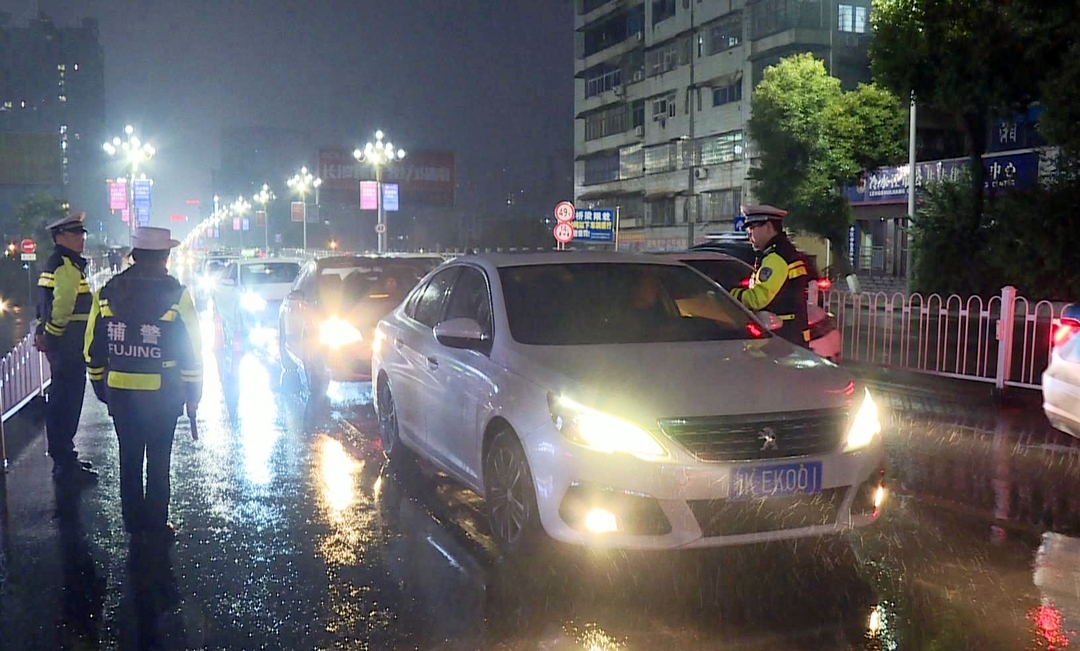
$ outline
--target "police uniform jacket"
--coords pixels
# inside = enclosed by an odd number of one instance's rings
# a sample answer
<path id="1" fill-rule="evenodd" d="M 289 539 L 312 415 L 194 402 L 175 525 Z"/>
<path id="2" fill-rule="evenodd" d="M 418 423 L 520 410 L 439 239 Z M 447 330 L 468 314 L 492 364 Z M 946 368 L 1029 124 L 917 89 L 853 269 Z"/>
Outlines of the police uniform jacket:
<path id="1" fill-rule="evenodd" d="M 809 277 L 805 259 L 792 244 L 785 233 L 780 232 L 763 250 L 757 253 L 754 273 L 749 288 L 738 288 L 731 291 L 732 295 L 753 311 L 764 310 L 776 314 L 784 324 L 778 332 L 785 339 L 807 347 L 810 341 L 807 311 L 807 294 Z"/>
<path id="2" fill-rule="evenodd" d="M 95 297 L 86 334 L 84 350 L 89 375 L 96 394 L 114 414 L 135 404 L 161 411 L 163 416 L 180 416 L 185 402 L 196 404 L 201 399 L 202 385 L 201 345 L 198 321 L 190 294 L 185 287 L 163 270 L 136 264 L 109 281 Z"/>
<path id="3" fill-rule="evenodd" d="M 37 334 L 44 334 L 53 363 L 72 361 L 82 364 L 82 347 L 88 318 L 91 310 L 93 299 L 85 271 L 88 262 L 77 253 L 65 247 L 58 245 L 45 263 L 38 280 L 39 296 L 37 312 Z"/>

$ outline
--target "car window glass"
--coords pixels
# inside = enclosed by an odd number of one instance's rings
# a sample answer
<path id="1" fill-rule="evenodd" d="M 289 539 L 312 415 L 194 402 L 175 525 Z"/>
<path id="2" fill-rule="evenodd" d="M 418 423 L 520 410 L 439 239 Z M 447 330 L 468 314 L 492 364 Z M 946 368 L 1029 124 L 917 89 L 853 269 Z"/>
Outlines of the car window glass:
<path id="1" fill-rule="evenodd" d="M 299 271 L 299 264 L 295 262 L 267 262 L 265 263 L 255 263 L 242 265 L 239 270 L 242 285 L 246 286 L 268 284 L 292 284 Z"/>
<path id="2" fill-rule="evenodd" d="M 460 267 L 453 267 L 442 271 L 435 275 L 425 288 L 417 303 L 414 318 L 421 323 L 430 327 L 437 325 L 444 308 L 448 291 L 460 271 Z"/>
<path id="3" fill-rule="evenodd" d="M 741 286 L 753 275 L 753 268 L 737 260 L 691 259 L 682 262 L 703 273 L 726 289 L 733 289 Z"/>
<path id="4" fill-rule="evenodd" d="M 316 275 L 316 267 L 314 263 L 309 263 L 305 272 L 305 276 L 298 288 L 305 296 L 308 300 L 314 300 L 317 298 L 316 293 L 315 279 Z"/>
<path id="5" fill-rule="evenodd" d="M 466 266 L 456 282 L 450 296 L 445 317 L 446 321 L 453 318 L 471 318 L 479 323 L 484 333 L 490 336 L 492 332 L 491 321 L 491 303 L 486 278 L 480 270 Z"/>
<path id="6" fill-rule="evenodd" d="M 416 307 L 425 290 L 427 283 L 422 286 L 418 286 L 406 300 L 405 309 L 405 314 L 411 318 L 415 318 Z"/>
<path id="7" fill-rule="evenodd" d="M 223 272 L 223 278 L 227 280 L 237 280 L 237 265 L 234 263 L 230 263 Z"/>

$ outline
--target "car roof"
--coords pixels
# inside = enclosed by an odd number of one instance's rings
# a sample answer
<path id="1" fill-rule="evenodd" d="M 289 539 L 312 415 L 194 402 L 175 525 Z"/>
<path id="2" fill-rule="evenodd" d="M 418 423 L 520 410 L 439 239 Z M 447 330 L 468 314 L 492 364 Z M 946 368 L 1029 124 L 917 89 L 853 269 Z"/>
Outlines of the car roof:
<path id="1" fill-rule="evenodd" d="M 691 250 L 685 251 L 672 252 L 668 251 L 649 254 L 681 260 L 706 260 L 733 261 L 743 265 L 749 266 L 746 262 L 735 256 L 720 251 L 710 250 Z"/>
<path id="2" fill-rule="evenodd" d="M 237 259 L 236 262 L 238 265 L 257 264 L 265 264 L 278 262 L 285 263 L 303 264 L 305 260 L 301 258 L 285 257 L 271 257 L 269 258 L 245 258 Z"/>
<path id="3" fill-rule="evenodd" d="M 651 264 L 681 266 L 679 260 L 669 260 L 648 254 L 602 251 L 566 251 L 560 252 L 545 252 L 499 253 L 484 253 L 464 256 L 454 259 L 452 263 L 479 262 L 497 268 L 524 266 L 567 264 Z"/>
<path id="4" fill-rule="evenodd" d="M 410 260 L 442 260 L 440 256 L 425 254 L 416 254 L 412 255 L 400 254 L 343 254 L 341 255 L 329 256 L 317 259 L 316 264 L 320 267 L 346 266 L 350 264 L 366 263 L 389 262 L 397 261 L 406 262 Z"/>

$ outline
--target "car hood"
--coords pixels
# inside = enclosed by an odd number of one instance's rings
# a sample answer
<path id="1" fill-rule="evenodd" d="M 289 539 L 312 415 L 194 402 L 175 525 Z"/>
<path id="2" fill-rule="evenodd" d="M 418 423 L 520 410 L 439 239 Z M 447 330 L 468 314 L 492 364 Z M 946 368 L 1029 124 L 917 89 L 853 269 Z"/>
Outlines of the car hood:
<path id="1" fill-rule="evenodd" d="M 766 340 L 581 346 L 516 346 L 507 361 L 511 369 L 548 390 L 566 395 L 578 402 L 646 424 L 660 418 L 769 413 L 850 407 L 855 389 L 852 377 L 845 371 L 807 351 L 774 337 Z"/>
<path id="2" fill-rule="evenodd" d="M 291 290 L 292 283 L 268 283 L 253 286 L 246 290 L 256 294 L 270 303 L 280 303 Z"/>

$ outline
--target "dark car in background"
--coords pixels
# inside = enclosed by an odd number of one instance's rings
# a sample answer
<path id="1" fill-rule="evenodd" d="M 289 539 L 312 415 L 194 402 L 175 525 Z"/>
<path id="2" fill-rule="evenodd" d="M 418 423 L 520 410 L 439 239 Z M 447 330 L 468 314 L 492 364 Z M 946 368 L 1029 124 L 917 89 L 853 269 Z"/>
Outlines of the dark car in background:
<path id="1" fill-rule="evenodd" d="M 310 388 L 330 380 L 361 381 L 370 380 L 371 348 L 376 324 L 396 307 L 410 290 L 431 270 L 443 262 L 436 256 L 387 255 L 383 256 L 348 255 L 328 257 L 307 262 L 281 305 L 278 318 L 280 357 L 283 370 L 301 370 Z"/>

